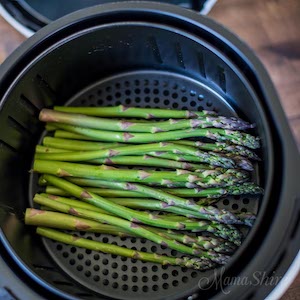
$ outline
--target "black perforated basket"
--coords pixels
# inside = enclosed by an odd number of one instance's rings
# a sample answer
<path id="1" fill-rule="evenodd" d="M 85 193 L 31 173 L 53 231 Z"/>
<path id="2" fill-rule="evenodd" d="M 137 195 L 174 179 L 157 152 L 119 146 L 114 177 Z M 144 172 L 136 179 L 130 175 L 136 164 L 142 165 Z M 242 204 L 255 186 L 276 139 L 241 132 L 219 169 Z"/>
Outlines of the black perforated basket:
<path id="1" fill-rule="evenodd" d="M 257 124 L 255 131 L 262 139 L 261 162 L 253 174 L 255 181 L 265 188 L 265 195 L 261 199 L 250 197 L 228 197 L 219 202 L 217 206 L 243 212 L 250 211 L 258 214 L 257 221 L 242 245 L 222 272 L 221 280 L 231 276 L 246 276 L 250 280 L 257 271 L 266 271 L 268 275 L 273 274 L 283 275 L 291 264 L 299 247 L 299 201 L 295 201 L 299 193 L 299 188 L 296 183 L 299 165 L 299 157 L 274 89 L 265 71 L 249 49 L 229 32 L 212 21 L 189 11 L 170 5 L 132 2 L 106 5 L 84 10 L 65 17 L 47 26 L 26 42 L 0 67 L 0 95 L 1 99 L 0 116 L 0 254 L 0 285 L 21 299 L 57 298 L 70 299 L 102 299 L 106 298 L 125 299 L 260 299 L 264 298 L 273 287 L 264 282 L 259 285 L 233 285 L 228 287 L 229 294 L 223 292 L 224 286 L 216 283 L 215 277 L 220 275 L 220 270 L 201 272 L 175 267 L 158 265 L 72 247 L 38 237 L 32 228 L 24 227 L 23 216 L 25 208 L 32 204 L 32 196 L 37 190 L 36 177 L 28 172 L 31 167 L 35 146 L 43 134 L 43 125 L 38 122 L 38 113 L 41 108 L 55 105 L 75 105 L 100 106 L 119 105 L 200 110 L 209 109 L 228 116 L 237 115 Z M 143 239 L 135 238 L 128 239 L 101 234 L 86 233 L 81 236 L 140 250 L 177 255 L 176 251 L 163 248 Z M 198 285 L 202 278 L 208 279 L 206 286 Z"/>

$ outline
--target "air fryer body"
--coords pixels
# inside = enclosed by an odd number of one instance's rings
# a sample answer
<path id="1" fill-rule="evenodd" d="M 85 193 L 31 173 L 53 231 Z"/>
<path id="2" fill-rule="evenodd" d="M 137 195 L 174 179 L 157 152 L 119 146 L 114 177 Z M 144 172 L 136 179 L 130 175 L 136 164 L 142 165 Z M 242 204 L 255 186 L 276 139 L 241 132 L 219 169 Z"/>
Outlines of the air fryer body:
<path id="1" fill-rule="evenodd" d="M 298 183 L 300 162 L 299 155 L 275 90 L 264 68 L 248 47 L 232 34 L 211 20 L 179 7 L 161 4 L 130 2 L 110 4 L 86 9 L 64 17 L 40 30 L 13 53 L 0 68 L 0 95 L 1 99 L 0 116 L 0 254 L 0 284 L 10 293 L 21 299 L 105 299 L 110 298 L 187 299 L 264 299 L 274 287 L 262 279 L 257 286 L 257 274 L 282 277 L 287 272 L 299 249 L 300 233 L 298 220 L 300 211 L 299 199 L 300 191 Z M 198 284 L 200 276 L 191 272 L 185 275 L 178 270 L 180 278 L 188 277 L 187 283 L 156 291 L 151 289 L 153 283 L 146 284 L 136 294 L 123 291 L 121 284 L 115 289 L 103 288 L 99 294 L 95 287 L 103 283 L 102 278 L 89 284 L 84 274 L 74 278 L 71 263 L 64 269 L 63 258 L 69 262 L 73 259 L 71 248 L 64 254 L 55 243 L 46 243 L 36 235 L 33 229 L 25 226 L 23 220 L 24 209 L 32 204 L 32 197 L 36 189 L 36 178 L 29 173 L 34 155 L 34 148 L 41 138 L 43 127 L 38 121 L 38 113 L 41 108 L 67 104 L 82 105 L 105 105 L 117 94 L 110 92 L 119 86 L 125 86 L 119 93 L 125 96 L 113 100 L 112 104 L 126 104 L 126 84 L 140 90 L 133 98 L 128 97 L 129 104 L 148 106 L 200 109 L 212 107 L 229 115 L 237 114 L 257 124 L 254 132 L 262 138 L 261 162 L 255 175 L 259 184 L 265 188 L 265 195 L 252 207 L 258 211 L 257 221 L 244 242 L 224 271 L 212 272 L 206 274 L 211 286 L 199 289 Z M 226 285 L 225 279 L 230 277 L 248 278 L 250 283 L 246 285 Z M 146 88 L 150 85 L 161 97 L 147 95 Z M 164 85 L 168 86 L 171 98 L 163 99 Z M 61 251 L 61 255 L 53 256 L 54 251 Z M 74 250 L 74 256 L 78 257 L 78 250 Z M 140 264 L 140 270 L 147 266 Z M 187 100 L 183 100 L 187 91 Z"/>

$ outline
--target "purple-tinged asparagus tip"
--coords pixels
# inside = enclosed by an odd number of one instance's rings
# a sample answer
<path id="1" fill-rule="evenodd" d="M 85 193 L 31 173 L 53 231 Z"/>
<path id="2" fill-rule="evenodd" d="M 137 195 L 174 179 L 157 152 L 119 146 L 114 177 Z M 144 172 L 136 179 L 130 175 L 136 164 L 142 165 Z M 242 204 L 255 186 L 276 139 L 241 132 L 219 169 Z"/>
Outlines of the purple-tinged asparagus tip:
<path id="1" fill-rule="evenodd" d="M 190 111 L 186 111 L 186 117 L 188 118 L 192 118 L 197 117 L 197 114 L 193 113 L 195 112 Z"/>
<path id="2" fill-rule="evenodd" d="M 130 191 L 131 190 L 137 190 L 137 189 L 136 185 L 135 185 L 131 183 L 126 183 L 125 185 L 125 189 Z"/>
<path id="3" fill-rule="evenodd" d="M 110 148 L 108 153 L 110 158 L 111 157 L 112 157 L 117 155 L 121 152 L 111 149 Z"/>
<path id="4" fill-rule="evenodd" d="M 191 170 L 192 168 L 191 164 L 186 162 L 185 161 L 182 165 L 184 169 L 186 169 Z"/>
<path id="5" fill-rule="evenodd" d="M 135 223 L 139 223 L 139 221 L 133 218 L 131 224 L 130 222 L 130 227 L 133 228 L 140 228 L 140 226 Z"/>
<path id="6" fill-rule="evenodd" d="M 192 200 L 187 200 L 186 203 L 188 206 L 194 206 L 197 204 Z"/>
<path id="7" fill-rule="evenodd" d="M 162 208 L 166 208 L 169 207 L 169 204 L 165 202 L 161 202 L 161 206 Z"/>
<path id="8" fill-rule="evenodd" d="M 169 180 L 163 179 L 162 181 L 162 185 L 171 185 L 172 187 L 173 183 L 171 180 Z"/>
<path id="9" fill-rule="evenodd" d="M 164 154 L 166 152 L 162 151 L 155 151 L 154 154 L 158 156 L 160 156 Z"/>
<path id="10" fill-rule="evenodd" d="M 76 220 L 75 221 L 75 229 L 78 230 L 86 230 L 90 228 L 91 227 L 82 221 Z"/>
<path id="11" fill-rule="evenodd" d="M 161 246 L 168 247 L 168 245 L 165 241 L 161 241 L 160 244 Z"/>
<path id="12" fill-rule="evenodd" d="M 120 107 L 121 111 L 125 111 L 129 109 L 131 107 L 127 107 L 123 105 L 120 105 Z"/>
<path id="13" fill-rule="evenodd" d="M 72 240 L 74 241 L 76 241 L 81 238 L 75 235 L 72 235 Z"/>
<path id="14" fill-rule="evenodd" d="M 61 169 L 58 169 L 57 172 L 57 176 L 62 177 L 72 177 L 73 175 L 69 173 L 65 170 Z"/>
<path id="15" fill-rule="evenodd" d="M 156 214 L 151 214 L 150 212 L 149 217 L 149 218 L 153 220 L 157 220 L 161 218 Z"/>
<path id="16" fill-rule="evenodd" d="M 78 216 L 79 215 L 78 211 L 74 208 L 70 208 L 68 212 L 73 215 Z"/>
<path id="17" fill-rule="evenodd" d="M 152 114 L 147 113 L 149 114 L 146 115 L 146 119 L 152 119 L 156 117 Z"/>
<path id="18" fill-rule="evenodd" d="M 139 171 L 138 174 L 139 178 L 142 180 L 148 178 L 151 174 L 147 172 L 143 171 Z"/>
<path id="19" fill-rule="evenodd" d="M 190 171 L 182 169 L 176 169 L 176 174 L 178 175 L 182 175 L 190 173 Z"/>
<path id="20" fill-rule="evenodd" d="M 138 251 L 135 251 L 132 256 L 134 259 L 141 259 L 142 257 L 139 253 Z"/>
<path id="21" fill-rule="evenodd" d="M 160 129 L 162 128 L 156 127 L 152 127 L 151 132 L 154 133 L 162 132 L 165 130 Z"/>
<path id="22" fill-rule="evenodd" d="M 165 142 L 161 142 L 159 143 L 161 147 L 164 147 L 169 145 L 171 143 Z"/>
<path id="23" fill-rule="evenodd" d="M 108 165 L 113 164 L 113 161 L 109 158 L 105 158 L 104 163 L 106 164 L 110 164 Z"/>
<path id="24" fill-rule="evenodd" d="M 186 228 L 186 225 L 180 222 L 176 223 L 178 224 L 177 227 L 179 230 L 182 230 Z"/>
<path id="25" fill-rule="evenodd" d="M 127 142 L 129 140 L 134 137 L 134 135 L 127 132 L 124 132 L 123 136 L 125 141 Z"/>
<path id="26" fill-rule="evenodd" d="M 80 197 L 83 198 L 88 198 L 88 199 L 92 198 L 92 197 L 88 191 L 84 190 L 81 194 Z"/>
<path id="27" fill-rule="evenodd" d="M 120 121 L 119 124 L 120 124 L 120 128 L 124 130 L 125 129 L 126 129 L 131 126 L 135 124 L 134 123 L 126 121 Z"/>

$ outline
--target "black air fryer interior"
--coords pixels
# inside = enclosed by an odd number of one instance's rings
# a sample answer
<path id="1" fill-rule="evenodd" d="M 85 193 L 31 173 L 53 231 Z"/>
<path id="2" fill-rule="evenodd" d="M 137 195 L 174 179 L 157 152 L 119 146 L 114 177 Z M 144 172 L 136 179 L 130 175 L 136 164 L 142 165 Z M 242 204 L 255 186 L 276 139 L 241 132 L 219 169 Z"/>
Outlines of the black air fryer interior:
<path id="1" fill-rule="evenodd" d="M 35 32 L 53 21 L 75 11 L 89 7 L 112 2 L 127 2 L 127 0 L 71 0 L 63 1 L 63 6 L 61 0 L 42 1 L 38 0 L 0 0 L 0 3 L 11 16 L 25 27 Z M 151 0 L 154 2 L 160 2 L 172 4 L 195 10 L 198 12 L 202 9 L 206 1 L 207 0 Z"/>
<path id="2" fill-rule="evenodd" d="M 238 211 L 259 211 L 258 219 L 253 229 L 228 266 L 229 274 L 238 274 L 255 255 L 263 243 L 264 237 L 270 226 L 276 208 L 280 201 L 279 197 L 283 182 L 281 177 L 274 178 L 274 170 L 284 170 L 281 143 L 269 111 L 265 110 L 267 99 L 254 74 L 240 52 L 207 28 L 216 24 L 189 12 L 184 12 L 171 6 L 162 6 L 155 10 L 151 4 L 140 4 L 139 8 L 128 4 L 121 6 L 117 4 L 75 14 L 71 17 L 53 24 L 28 41 L 26 55 L 20 55 L 18 61 L 9 61 L 5 67 L 11 67 L 2 78 L 0 94 L 3 98 L 0 114 L 0 184 L 1 206 L 0 223 L 2 231 L 0 238 L 13 267 L 28 284 L 49 298 L 56 296 L 86 299 L 101 299 L 100 295 L 125 299 L 159 299 L 186 298 L 191 295 L 205 297 L 219 293 L 218 289 L 213 288 L 199 291 L 197 285 L 200 277 L 212 274 L 172 267 L 166 267 L 84 250 L 41 239 L 35 235 L 33 228 L 24 227 L 23 212 L 32 202 L 32 197 L 37 188 L 36 177 L 29 174 L 35 147 L 43 131 L 43 124 L 38 123 L 38 113 L 41 108 L 56 105 L 79 105 L 102 106 L 123 104 L 128 105 L 200 110 L 213 109 L 228 116 L 237 114 L 246 119 L 257 124 L 255 131 L 262 138 L 261 165 L 253 175 L 259 184 L 265 188 L 265 195 L 261 202 L 250 197 L 228 198 L 218 203 L 219 207 L 230 207 Z M 113 242 L 142 250 L 176 254 L 142 239 L 122 239 L 105 235 L 82 234 L 106 242 Z M 178 17 L 179 12 L 195 18 L 206 25 L 197 25 Z M 248 291 L 240 291 L 239 299 L 246 296 Z"/>

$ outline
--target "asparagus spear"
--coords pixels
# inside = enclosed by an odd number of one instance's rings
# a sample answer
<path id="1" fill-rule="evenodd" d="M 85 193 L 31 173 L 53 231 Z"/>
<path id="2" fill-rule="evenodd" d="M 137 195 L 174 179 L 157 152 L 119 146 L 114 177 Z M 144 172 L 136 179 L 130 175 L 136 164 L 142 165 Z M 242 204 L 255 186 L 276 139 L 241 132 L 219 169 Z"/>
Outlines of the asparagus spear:
<path id="1" fill-rule="evenodd" d="M 206 207 L 195 205 L 195 202 L 190 200 L 186 200 L 177 196 L 169 194 L 160 190 L 152 188 L 137 184 L 129 183 L 109 182 L 103 181 L 102 183 L 108 187 L 116 187 L 120 189 L 131 190 L 140 192 L 162 201 L 166 203 L 166 205 L 173 206 L 177 206 L 192 210 L 197 212 L 200 214 L 208 214 L 207 218 L 227 224 L 241 224 L 244 223 L 231 213 L 225 210 L 219 210 L 215 208 L 210 206 Z M 69 190 L 63 187 L 63 181 L 61 183 L 59 178 L 53 176 L 45 175 L 42 178 L 49 182 L 47 178 L 51 179 L 50 183 L 56 182 L 56 186 L 64 189 L 71 193 L 71 189 Z"/>
<path id="2" fill-rule="evenodd" d="M 34 152 L 39 153 L 69 153 L 73 151 L 63 149 L 53 148 L 48 147 L 40 145 L 37 145 L 36 147 L 36 151 Z"/>
<path id="3" fill-rule="evenodd" d="M 177 145 L 170 143 L 161 142 L 159 143 L 153 143 L 145 145 L 128 145 L 100 150 L 89 151 L 79 152 L 78 151 L 69 153 L 66 155 L 63 153 L 37 153 L 36 156 L 37 159 L 51 160 L 74 161 L 84 161 L 96 159 L 101 158 L 110 158 L 115 156 L 132 155 L 137 155 L 144 154 L 148 152 L 157 151 L 169 151 L 175 153 L 185 153 L 199 157 L 199 161 L 226 168 L 234 168 L 235 164 L 233 160 L 229 158 L 220 155 L 213 152 L 209 153 L 201 151 L 196 148 L 184 145 Z"/>
<path id="4" fill-rule="evenodd" d="M 169 109 L 142 108 L 130 107 L 121 106 L 107 107 L 75 107 L 55 106 L 54 110 L 62 112 L 73 113 L 78 113 L 87 115 L 92 116 L 103 117 L 140 118 L 148 119 L 161 118 L 185 119 L 194 118 L 210 115 L 214 115 L 217 114 L 213 111 L 206 111 L 204 110 L 200 112 L 196 111 L 179 110 Z"/>
<path id="5" fill-rule="evenodd" d="M 117 235 L 121 237 L 132 236 L 137 236 L 132 233 L 130 233 L 122 228 L 116 226 L 105 224 L 100 223 L 95 221 L 57 212 L 48 211 L 44 210 L 39 210 L 32 208 L 27 208 L 25 214 L 25 224 L 27 225 L 49 227 L 58 229 L 71 230 L 75 230 L 89 232 Z"/>
<path id="6" fill-rule="evenodd" d="M 237 177 L 235 172 L 232 173 L 231 170 L 227 170 L 224 174 L 217 170 L 205 170 L 202 172 L 193 173 L 185 170 L 177 170 L 176 172 L 166 171 L 138 170 L 116 169 L 102 169 L 97 166 L 94 166 L 82 164 L 42 160 L 35 160 L 33 170 L 40 173 L 45 173 L 64 177 L 68 176 L 100 179 L 112 181 L 114 180 L 123 182 L 125 181 L 156 184 L 166 186 L 183 186 L 190 187 L 190 184 L 195 184 L 202 187 L 223 186 L 246 181 L 247 177 L 242 174 Z"/>
<path id="7" fill-rule="evenodd" d="M 128 166 L 130 165 L 135 166 L 142 166 L 155 167 L 173 169 L 178 169 L 194 171 L 201 169 L 202 171 L 207 170 L 213 169 L 215 167 L 210 165 L 202 164 L 195 164 L 184 162 L 180 162 L 161 158 L 157 158 L 152 156 L 146 155 L 141 156 L 118 156 L 107 158 L 101 158 L 92 160 L 87 162 L 94 164 L 119 165 L 123 165 Z M 225 170 L 217 169 L 221 171 L 226 172 Z"/>
<path id="8" fill-rule="evenodd" d="M 111 189 L 100 188 L 96 188 L 84 187 L 87 191 L 92 192 L 103 197 L 143 197 L 143 195 L 139 193 L 132 191 L 126 191 Z M 57 188 L 53 186 L 46 186 L 45 192 L 49 194 L 51 194 L 61 196 L 71 196 L 69 193 L 61 189 Z"/>
<path id="9" fill-rule="evenodd" d="M 226 154 L 228 152 L 236 155 L 237 156 L 247 157 L 254 160 L 261 161 L 257 154 L 245 147 L 237 145 L 233 145 L 225 143 L 218 142 L 212 143 L 204 143 L 200 141 L 179 140 L 177 141 L 170 141 L 170 143 L 179 144 L 185 145 L 193 147 L 197 147 L 202 150 L 217 152 Z M 58 138 L 66 139 L 81 140 L 97 141 L 97 138 L 87 137 L 87 136 L 61 130 L 56 130 L 54 136 Z M 160 156 L 163 158 L 169 158 L 173 160 L 180 161 L 190 161 L 199 162 L 198 158 L 194 156 L 184 155 L 186 156 L 180 155 L 180 156 L 170 153 L 161 152 L 157 152 L 156 156 Z M 122 145 L 121 143 L 118 144 Z"/>
<path id="10" fill-rule="evenodd" d="M 126 248 L 120 247 L 115 245 L 98 242 L 72 235 L 60 232 L 56 230 L 42 227 L 38 227 L 37 232 L 38 234 L 56 241 L 75 246 L 95 251 L 101 251 L 99 252 L 114 254 L 149 262 L 158 263 L 164 265 L 172 265 L 191 268 L 199 270 L 205 270 L 211 268 L 216 265 L 207 260 L 196 258 L 190 258 L 186 257 L 180 258 L 175 258 L 151 253 L 143 252 Z"/>
<path id="11" fill-rule="evenodd" d="M 74 151 L 82 151 L 95 150 L 99 150 L 118 147 L 127 146 L 129 145 L 118 143 L 106 143 L 87 141 L 83 141 L 68 139 L 58 138 L 46 136 L 43 140 L 43 145 L 48 147 L 62 149 Z"/>
<path id="12" fill-rule="evenodd" d="M 90 220 L 79 218 L 78 217 L 51 211 L 42 211 L 30 208 L 27 208 L 25 215 L 25 224 L 29 225 L 49 227 L 53 228 L 69 230 L 76 230 L 80 231 L 100 233 L 116 235 L 122 237 L 135 237 L 138 236 L 122 228 L 116 226 L 104 224 Z M 223 239 L 213 238 L 215 237 L 194 236 L 183 234 L 170 230 L 166 230 L 144 226 L 144 228 L 154 231 L 159 235 L 182 243 L 193 247 L 194 248 L 200 248 L 204 250 L 212 250 L 219 253 L 225 253 L 232 254 L 236 248 L 236 245 Z M 100 209 L 96 207 L 83 202 L 77 201 L 77 204 L 88 209 L 100 212 Z M 53 199 L 56 199 L 51 195 L 44 195 Z M 63 198 L 68 201 L 73 199 Z M 58 200 L 62 200 L 61 196 Z"/>
<path id="13" fill-rule="evenodd" d="M 71 125 L 56 123 L 56 126 L 61 129 L 94 138 L 100 141 L 134 143 L 144 143 L 163 142 L 173 140 L 177 140 L 194 137 L 206 137 L 213 140 L 220 141 L 228 141 L 235 144 L 248 147 L 252 149 L 256 149 L 260 147 L 259 138 L 248 134 L 230 130 L 217 128 L 197 129 L 178 130 L 166 132 L 150 133 L 115 132 L 85 128 Z"/>
<path id="14" fill-rule="evenodd" d="M 112 215 L 114 215 L 100 208 L 96 207 L 93 205 L 80 201 L 73 199 L 61 197 L 54 195 L 53 195 L 42 193 L 41 196 L 46 197 L 55 201 L 70 205 L 73 207 L 77 208 L 81 208 L 99 212 L 103 214 Z M 152 212 L 144 212 L 140 211 L 141 215 L 148 216 L 150 213 L 153 218 L 179 222 L 184 221 L 198 222 L 195 219 L 191 220 L 187 218 L 177 215 L 172 214 L 164 215 L 157 215 Z M 112 201 L 108 197 L 107 200 Z M 117 203 L 121 205 L 123 204 Z"/>
<path id="15" fill-rule="evenodd" d="M 227 153 L 226 156 L 234 160 L 235 163 L 238 168 L 249 171 L 253 171 L 254 169 L 253 165 L 250 160 L 242 156 L 233 154 L 231 153 Z"/>
<path id="16" fill-rule="evenodd" d="M 199 227 L 193 230 L 196 232 L 207 231 L 221 238 L 228 240 L 237 245 L 240 245 L 241 241 L 241 235 L 239 231 L 236 228 L 227 226 L 227 225 L 216 223 L 217 222 L 200 221 L 199 223 L 198 221 Z M 81 203 L 81 208 L 85 205 L 90 205 L 86 203 Z M 63 196 L 71 196 L 71 194 L 67 194 Z M 139 193 L 138 193 L 136 194 L 143 195 Z M 169 219 L 171 219 L 170 216 Z M 123 191 L 126 192 L 128 191 Z"/>
<path id="17" fill-rule="evenodd" d="M 175 161 L 166 159 L 158 158 L 152 156 L 146 155 L 141 156 L 119 156 L 108 158 L 103 158 L 95 159 L 87 161 L 88 163 L 93 164 L 119 165 L 123 165 L 128 166 L 128 165 L 139 166 L 158 167 L 162 168 L 175 169 L 192 170 L 190 171 L 202 169 L 201 170 L 213 169 L 215 167 L 205 164 L 191 164 L 191 163 Z M 70 153 L 72 151 L 67 150 L 37 145 L 36 148 L 36 153 L 66 153 L 66 152 Z M 219 168 L 215 170 L 219 170 L 225 172 L 226 169 Z"/>
<path id="18" fill-rule="evenodd" d="M 98 139 L 96 138 L 90 137 L 83 135 L 67 131 L 63 130 L 59 130 L 57 126 L 56 129 L 54 133 L 54 137 L 56 138 L 71 139 L 75 140 L 92 141 L 98 141 Z M 46 127 L 46 131 L 48 127 L 48 125 L 47 124 Z"/>
<path id="19" fill-rule="evenodd" d="M 120 182 L 111 182 L 99 180 L 81 178 L 77 178 L 67 177 L 69 181 L 81 186 L 85 186 L 85 189 L 90 189 L 88 187 L 94 187 L 96 188 L 101 187 L 101 189 L 95 189 L 91 191 L 100 195 L 105 195 L 108 197 L 150 197 L 160 199 L 158 195 L 155 191 L 158 191 L 145 186 L 144 185 L 141 189 L 139 184 L 135 184 L 135 191 L 129 189 L 130 186 Z M 210 198 L 219 198 L 223 196 L 232 195 L 252 194 L 259 195 L 263 194 L 263 189 L 256 185 L 252 183 L 245 183 L 240 185 L 236 185 L 219 188 L 215 188 L 203 189 L 199 188 L 191 189 L 187 189 L 181 188 L 177 189 L 163 188 L 159 190 L 169 194 L 174 195 L 185 198 L 193 197 L 197 197 L 201 198 L 205 197 Z M 46 184 L 43 182 L 43 178 L 42 176 L 39 182 L 42 185 Z M 55 190 L 51 191 L 52 188 L 46 192 L 54 194 Z M 121 190 L 121 194 L 116 188 Z M 103 194 L 101 194 L 103 190 Z"/>
<path id="20" fill-rule="evenodd" d="M 241 224 L 244 223 L 240 220 L 233 214 L 225 210 L 219 210 L 215 208 L 210 206 L 206 207 L 196 205 L 194 201 L 188 200 L 172 195 L 166 193 L 162 191 L 141 185 L 129 183 L 121 183 L 109 182 L 114 185 L 107 184 L 104 180 L 104 183 L 108 186 L 117 186 L 127 190 L 133 190 L 145 193 L 151 194 L 151 196 L 156 198 L 166 203 L 166 205 L 175 206 L 175 205 L 198 212 L 200 214 L 207 214 L 209 219 L 212 220 L 227 224 Z M 61 179 L 54 176 L 48 175 L 44 175 L 44 179 L 50 183 L 55 185 L 68 191 L 75 197 L 73 189 L 77 189 L 83 192 L 87 192 L 85 190 L 67 181 Z M 118 215 L 118 213 L 112 210 L 112 206 L 117 205 L 109 202 L 108 208 L 100 207 Z M 99 196 L 93 194 L 93 198 L 99 199 Z M 89 199 L 85 199 L 86 201 L 90 201 Z M 91 194 L 88 191 L 87 194 Z"/>
<path id="21" fill-rule="evenodd" d="M 161 202 L 156 200 L 146 199 L 142 199 L 145 201 L 141 201 L 141 198 L 132 199 L 122 198 L 106 198 L 106 200 L 110 201 L 119 205 L 135 209 L 154 210 L 170 212 L 187 217 L 188 218 L 192 218 L 209 219 L 209 216 L 207 214 L 203 214 L 180 207 L 174 206 L 168 206 L 166 207 L 164 202 Z M 53 195 L 41 194 L 41 196 L 44 196 L 56 201 L 58 201 L 72 206 L 91 210 L 99 212 L 105 214 L 111 214 L 103 210 L 99 208 L 96 208 L 92 205 L 80 201 L 67 198 L 60 197 Z M 170 220 L 170 217 L 167 215 L 165 215 L 161 218 Z M 175 218 L 178 219 L 178 216 Z"/>
<path id="22" fill-rule="evenodd" d="M 205 143 L 198 141 L 180 140 L 178 141 L 172 141 L 169 143 L 177 145 L 177 144 L 184 145 L 191 147 L 199 148 L 201 150 L 217 152 L 224 153 L 230 157 L 230 155 L 234 158 L 242 157 L 245 158 L 249 158 L 255 160 L 260 160 L 256 154 L 250 150 L 242 146 L 235 145 L 231 145 L 224 143 Z M 55 148 L 76 151 L 81 151 L 98 150 L 108 148 L 119 147 L 129 145 L 120 143 L 105 143 L 90 141 L 81 141 L 74 139 L 75 140 L 70 139 L 58 138 L 46 136 L 43 140 L 43 145 L 47 146 L 50 148 Z M 83 140 L 85 136 L 81 136 Z"/>
<path id="23" fill-rule="evenodd" d="M 156 151 L 152 152 L 149 152 L 147 155 L 159 158 L 161 158 L 182 162 L 192 162 L 197 163 L 202 161 L 197 156 L 182 154 L 176 154 L 168 152 Z M 253 170 L 253 166 L 251 162 L 247 159 L 243 157 L 237 156 L 231 156 L 225 153 L 221 155 L 223 155 L 228 157 L 232 159 L 236 168 L 245 169 L 243 170 L 251 171 Z M 213 168 L 215 167 L 211 165 L 207 167 Z"/>
<path id="24" fill-rule="evenodd" d="M 235 130 L 243 130 L 253 128 L 253 125 L 240 119 L 232 117 L 228 118 L 221 116 L 210 116 L 200 117 L 196 119 L 182 120 L 169 119 L 168 121 L 160 122 L 139 122 L 135 123 L 134 121 L 126 120 L 119 120 L 89 116 L 82 114 L 66 113 L 48 109 L 45 108 L 41 110 L 39 117 L 39 121 L 54 123 L 60 123 L 95 129 L 100 129 L 105 130 L 108 128 L 112 131 L 119 131 L 144 132 L 152 133 L 161 132 L 191 128 L 203 128 L 212 127 Z"/>
<path id="25" fill-rule="evenodd" d="M 49 207 L 59 211 L 65 213 L 89 219 L 103 223 L 113 224 L 131 232 L 135 234 L 148 239 L 158 244 L 166 246 L 170 248 L 190 255 L 194 255 L 200 257 L 209 261 L 210 260 L 220 264 L 225 264 L 229 257 L 222 254 L 208 251 L 202 251 L 199 249 L 193 249 L 185 245 L 181 244 L 176 241 L 165 238 L 155 233 L 144 228 L 144 227 L 130 221 L 125 220 L 117 217 L 107 215 L 80 208 L 75 208 L 69 205 L 54 201 L 42 196 L 37 194 L 34 198 L 35 202 Z"/>
<path id="26" fill-rule="evenodd" d="M 250 150 L 245 147 L 237 145 L 233 145 L 225 143 L 218 142 L 212 143 L 205 143 L 200 141 L 180 140 L 178 141 L 171 141 L 172 143 L 185 145 L 195 147 L 197 147 L 202 150 L 218 152 L 225 153 L 231 153 L 234 155 L 240 156 L 247 157 L 254 160 L 260 160 L 256 153 Z"/>

